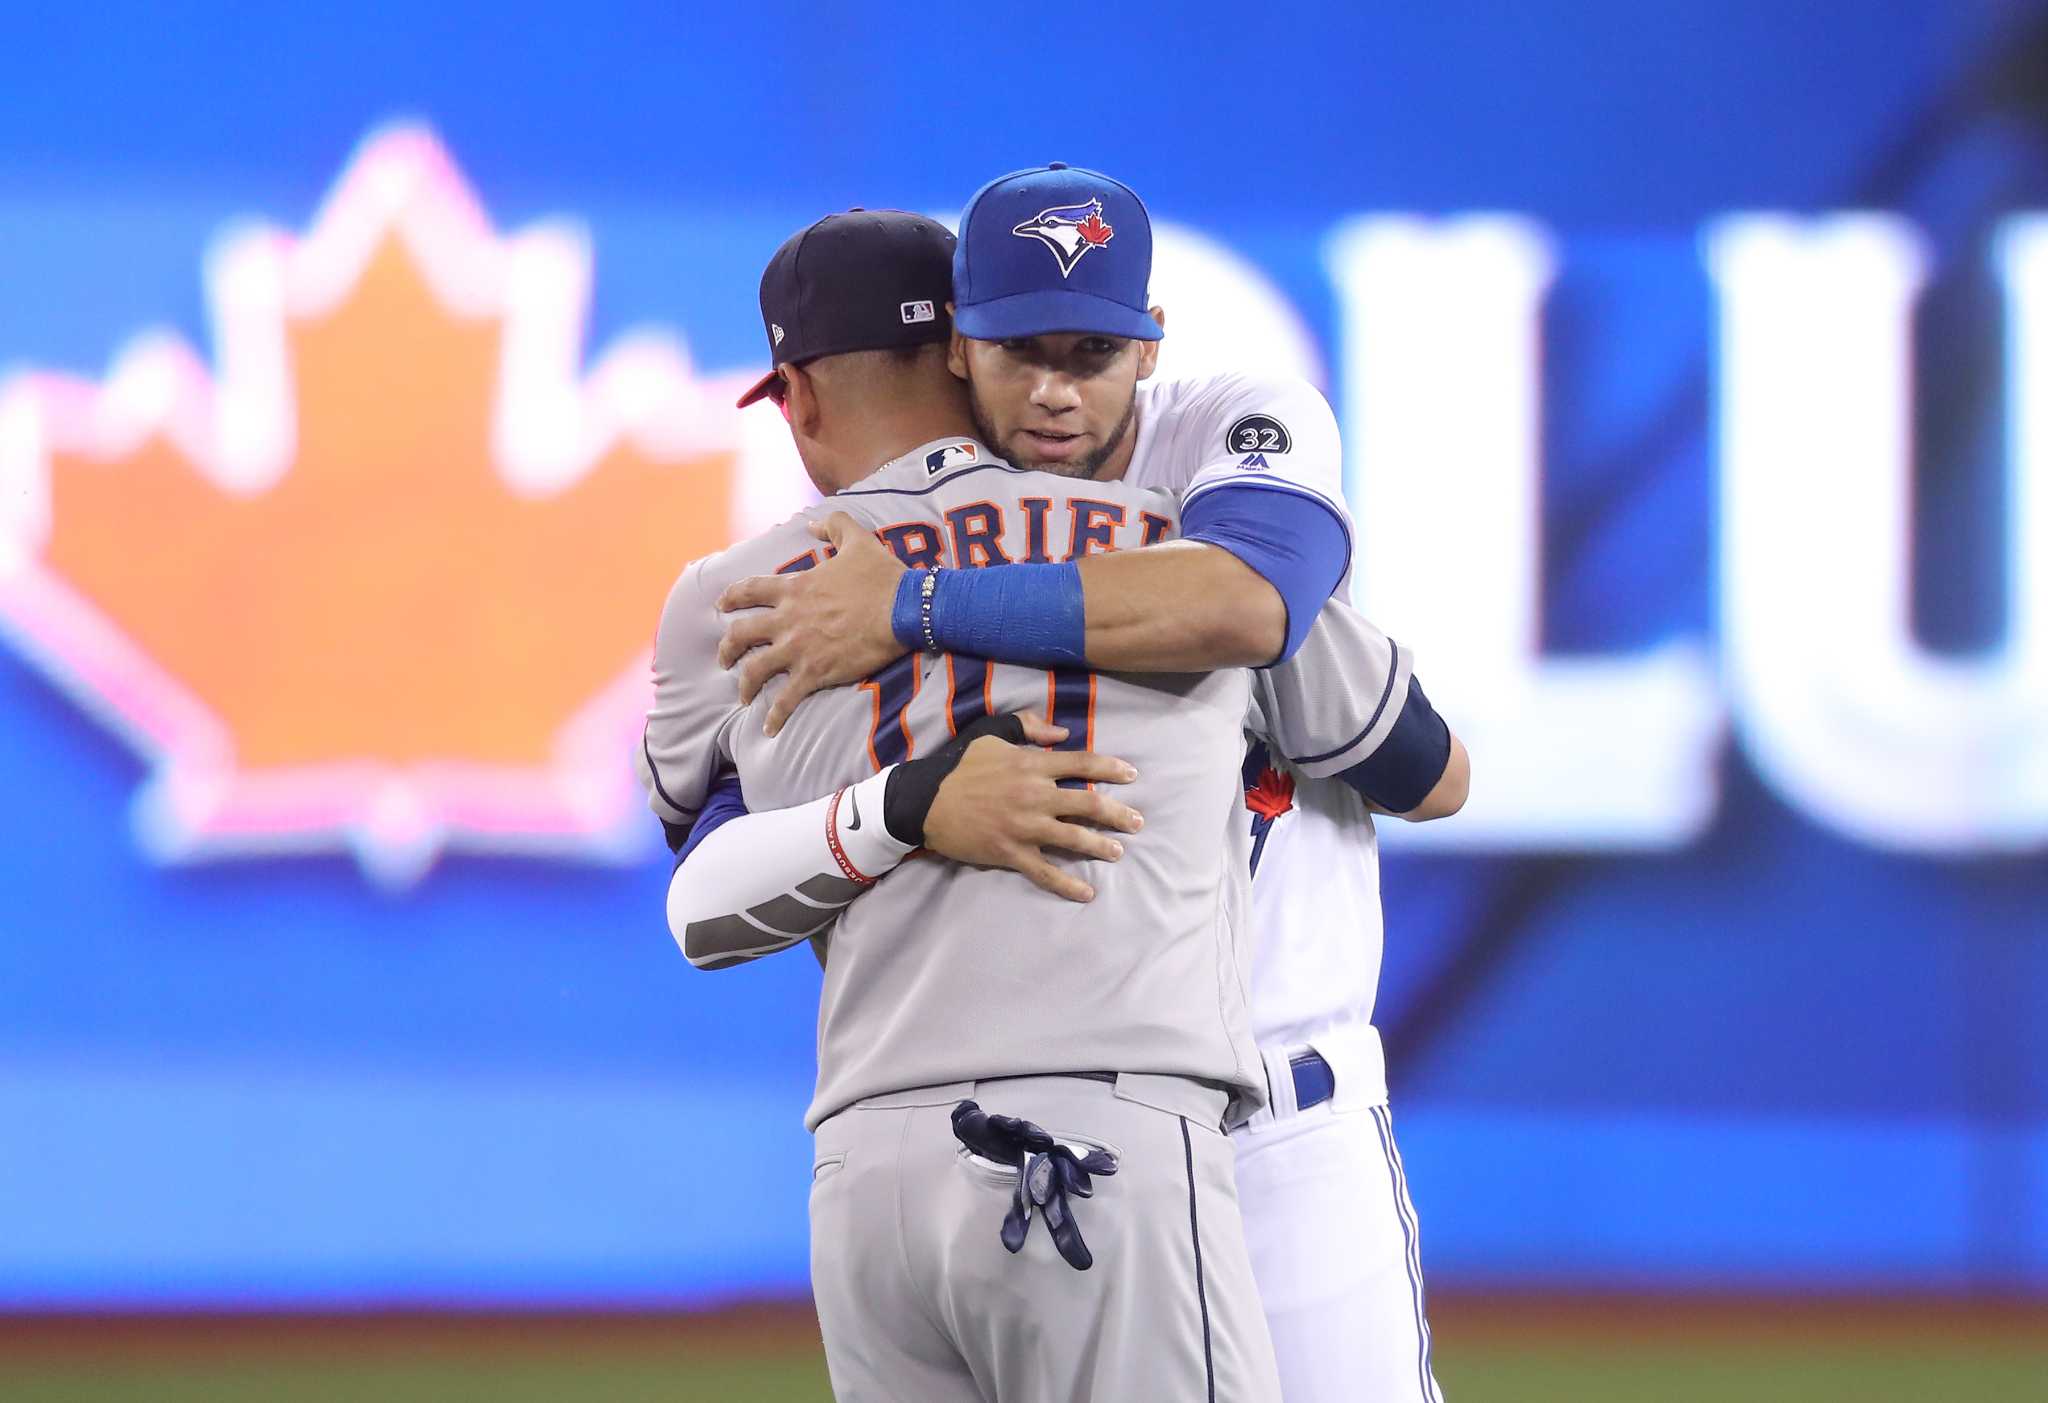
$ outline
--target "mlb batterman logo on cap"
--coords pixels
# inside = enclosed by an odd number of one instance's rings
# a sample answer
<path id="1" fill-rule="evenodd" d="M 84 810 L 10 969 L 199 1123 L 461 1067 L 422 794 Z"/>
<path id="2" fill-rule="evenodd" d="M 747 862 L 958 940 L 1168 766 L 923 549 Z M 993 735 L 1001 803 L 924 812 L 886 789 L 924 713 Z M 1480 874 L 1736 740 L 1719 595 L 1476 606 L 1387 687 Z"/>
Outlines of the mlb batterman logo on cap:
<path id="1" fill-rule="evenodd" d="M 950 298 L 954 237 L 935 221 L 900 210 L 854 210 L 824 217 L 786 240 L 763 271 L 759 300 L 774 367 L 846 352 L 905 348 L 950 339 L 951 322 L 944 309 Z M 740 408 L 774 392 L 780 376 L 773 370 L 738 399 Z"/>
<path id="2" fill-rule="evenodd" d="M 1148 289 L 1152 257 L 1151 225 L 1143 202 L 1127 186 L 1103 174 L 1054 162 L 1050 166 L 1004 175 L 978 190 L 964 211 L 953 263 L 954 323 L 963 335 L 984 341 L 1067 332 L 1157 340 L 1164 334 L 1149 314 Z"/>

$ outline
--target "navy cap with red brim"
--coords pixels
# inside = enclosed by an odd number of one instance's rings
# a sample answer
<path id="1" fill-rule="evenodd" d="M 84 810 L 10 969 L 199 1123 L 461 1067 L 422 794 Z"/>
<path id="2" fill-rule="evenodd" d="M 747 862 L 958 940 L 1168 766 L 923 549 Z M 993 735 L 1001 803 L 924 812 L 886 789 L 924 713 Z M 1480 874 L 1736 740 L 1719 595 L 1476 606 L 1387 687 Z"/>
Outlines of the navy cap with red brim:
<path id="1" fill-rule="evenodd" d="M 748 389 L 736 402 L 736 408 L 744 408 L 769 395 L 780 377 L 779 366 L 770 371 Z"/>
<path id="2" fill-rule="evenodd" d="M 947 339 L 951 329 L 945 306 L 949 300 L 954 236 L 934 220 L 904 211 L 856 209 L 822 218 L 784 241 L 762 273 L 759 302 L 772 360 L 777 367 L 858 351 L 902 349 Z M 738 398 L 740 408 L 770 395 L 779 376 L 773 369 Z"/>

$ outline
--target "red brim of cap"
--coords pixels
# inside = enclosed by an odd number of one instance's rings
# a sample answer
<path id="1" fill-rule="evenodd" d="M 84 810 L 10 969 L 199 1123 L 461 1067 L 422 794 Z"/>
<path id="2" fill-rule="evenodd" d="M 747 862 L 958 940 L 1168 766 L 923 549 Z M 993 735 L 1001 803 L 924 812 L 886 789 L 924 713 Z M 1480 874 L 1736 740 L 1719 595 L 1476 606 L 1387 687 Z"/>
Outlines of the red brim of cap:
<path id="1" fill-rule="evenodd" d="M 768 396 L 772 388 L 779 378 L 779 370 L 771 369 L 768 373 L 746 391 L 736 402 L 736 408 L 744 408 L 753 403 Z"/>

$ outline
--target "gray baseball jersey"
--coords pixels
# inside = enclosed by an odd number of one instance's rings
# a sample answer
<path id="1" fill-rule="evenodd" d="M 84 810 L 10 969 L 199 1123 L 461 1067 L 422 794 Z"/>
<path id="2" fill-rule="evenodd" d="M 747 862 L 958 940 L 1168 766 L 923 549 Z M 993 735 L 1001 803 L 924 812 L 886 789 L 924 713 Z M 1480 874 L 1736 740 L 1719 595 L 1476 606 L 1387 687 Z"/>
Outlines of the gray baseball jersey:
<path id="1" fill-rule="evenodd" d="M 1040 669 L 913 653 L 862 684 L 809 697 L 775 739 L 762 734 L 767 694 L 742 708 L 733 676 L 716 668 L 717 594 L 739 577 L 808 568 L 819 557 L 807 523 L 843 509 L 877 531 L 906 563 L 969 566 L 1006 561 L 1056 561 L 1155 542 L 1175 532 L 1178 506 L 1167 493 L 1015 470 L 969 439 L 929 443 L 769 532 L 688 567 L 666 603 L 655 654 L 656 691 L 641 758 L 654 810 L 670 823 L 689 823 L 721 768 L 737 768 L 751 809 L 781 808 L 819 798 L 942 742 L 962 724 L 985 713 L 1040 709 L 1072 732 L 1070 744 L 1124 757 L 1139 776 L 1117 793 L 1145 813 L 1145 833 L 1116 865 L 1054 855 L 1079 867 L 1098 895 L 1086 906 L 1051 897 L 1014 874 L 928 860 L 906 862 L 839 916 L 821 994 L 817 1084 L 808 1126 L 867 1096 L 944 1082 L 1071 1071 L 1165 1074 L 1230 1086 L 1254 1105 L 1264 1099 L 1263 1071 L 1248 1025 L 1250 939 L 1246 918 L 1249 836 L 1241 822 L 1240 762 L 1250 684 L 1246 672 L 1137 676 Z"/>

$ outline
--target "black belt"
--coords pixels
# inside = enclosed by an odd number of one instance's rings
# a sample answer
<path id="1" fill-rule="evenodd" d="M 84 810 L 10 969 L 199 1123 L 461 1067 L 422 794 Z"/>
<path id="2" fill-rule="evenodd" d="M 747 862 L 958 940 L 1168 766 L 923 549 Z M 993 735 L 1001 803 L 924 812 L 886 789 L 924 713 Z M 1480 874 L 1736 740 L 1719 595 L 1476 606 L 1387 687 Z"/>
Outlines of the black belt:
<path id="1" fill-rule="evenodd" d="M 1335 1091 L 1335 1078 L 1333 1070 L 1321 1055 L 1311 1050 L 1290 1059 L 1297 1109 L 1305 1110 L 1332 1099 Z"/>

